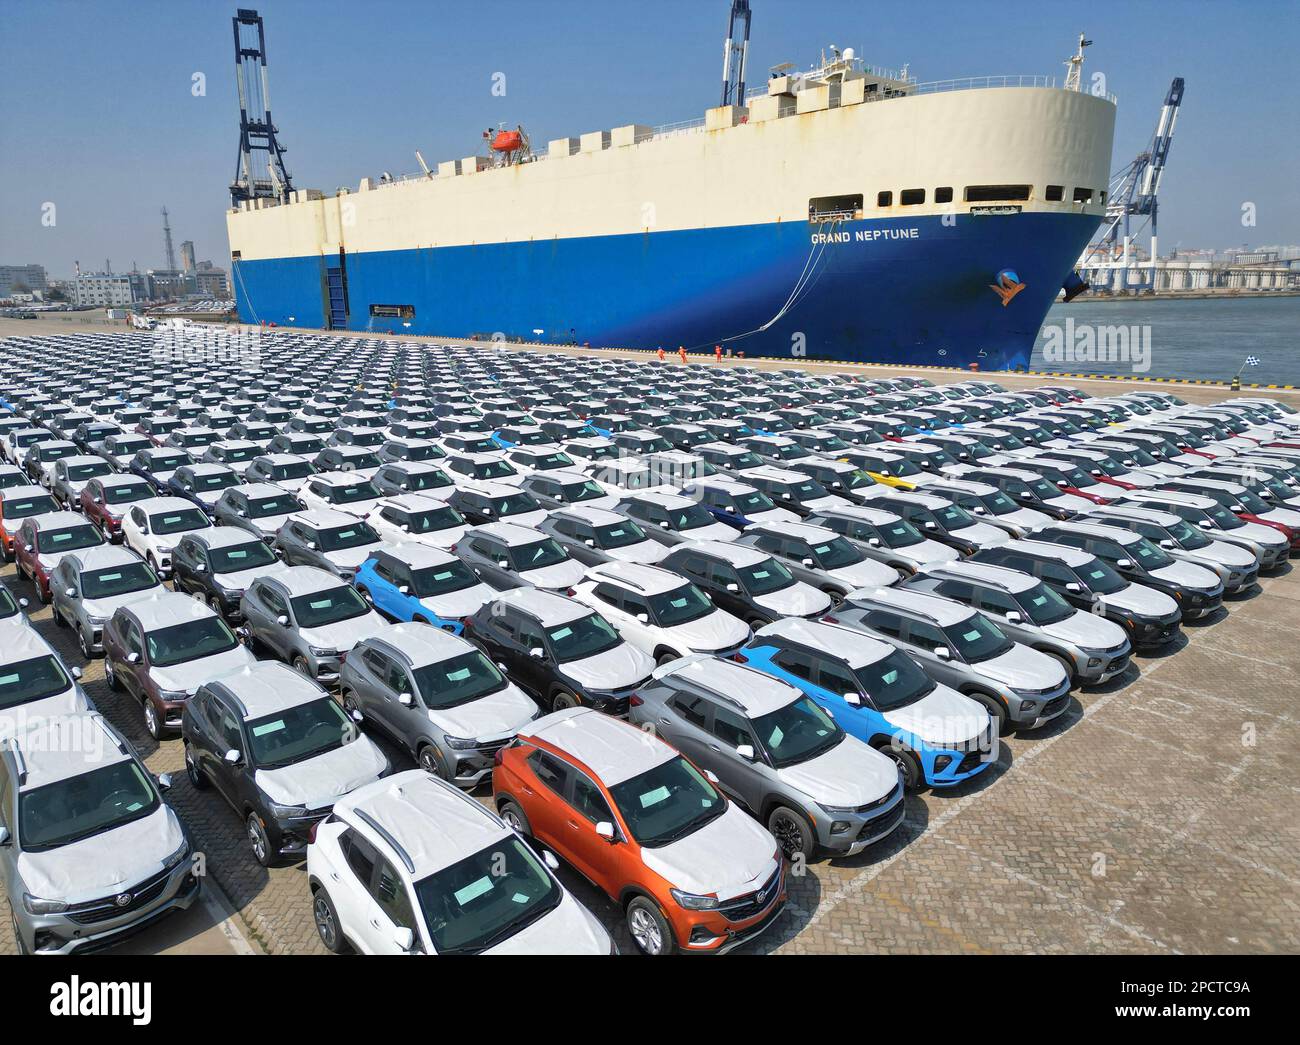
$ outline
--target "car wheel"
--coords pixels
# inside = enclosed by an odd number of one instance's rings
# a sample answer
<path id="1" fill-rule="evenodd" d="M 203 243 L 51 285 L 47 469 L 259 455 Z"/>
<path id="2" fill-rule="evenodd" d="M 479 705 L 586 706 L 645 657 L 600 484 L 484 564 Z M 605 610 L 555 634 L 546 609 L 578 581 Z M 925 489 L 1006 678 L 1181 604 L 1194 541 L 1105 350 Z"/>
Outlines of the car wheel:
<path id="1" fill-rule="evenodd" d="M 558 711 L 580 706 L 580 702 L 579 698 L 568 690 L 560 689 L 552 696 L 552 711 Z"/>
<path id="2" fill-rule="evenodd" d="M 435 745 L 426 744 L 418 751 L 417 758 L 418 765 L 427 772 L 443 780 L 448 781 L 452 779 L 443 759 Z"/>
<path id="3" fill-rule="evenodd" d="M 989 714 L 997 728 L 998 734 L 1002 735 L 1008 732 L 1009 728 L 1008 713 L 1006 707 L 996 698 L 979 690 L 965 694 L 983 706 Z"/>
<path id="4" fill-rule="evenodd" d="M 193 753 L 191 744 L 186 743 L 184 749 L 184 760 L 186 773 L 191 783 L 196 790 L 206 790 L 209 786 L 209 782 L 198 765 Z"/>
<path id="5" fill-rule="evenodd" d="M 68 623 L 59 611 L 56 606 L 51 616 L 56 627 L 63 628 L 67 627 Z"/>
<path id="6" fill-rule="evenodd" d="M 274 859 L 270 841 L 264 826 L 259 816 L 255 812 L 249 814 L 246 821 L 246 835 L 254 856 L 258 863 L 264 867 L 269 867 Z"/>
<path id="7" fill-rule="evenodd" d="M 14 556 L 10 552 L 8 548 L 3 541 L 0 541 L 0 563 L 6 564 L 13 560 Z"/>
<path id="8" fill-rule="evenodd" d="M 751 630 L 756 631 L 770 623 L 765 618 L 754 616 L 747 619 L 747 623 L 751 629 Z"/>
<path id="9" fill-rule="evenodd" d="M 161 740 L 163 736 L 162 722 L 152 701 L 145 699 L 143 706 L 144 717 L 146 727 L 151 737 L 156 740 Z"/>
<path id="10" fill-rule="evenodd" d="M 146 558 L 147 563 L 152 571 L 161 578 L 162 575 L 156 560 L 153 554 L 149 553 Z"/>
<path id="11" fill-rule="evenodd" d="M 114 665 L 112 659 L 106 655 L 105 658 L 105 676 L 106 682 L 110 690 L 115 691 L 120 690 L 121 686 L 120 680 L 116 676 Z"/>
<path id="12" fill-rule="evenodd" d="M 656 905 L 646 897 L 637 896 L 628 905 L 626 915 L 628 928 L 637 947 L 646 955 L 664 955 L 673 953 L 675 946 L 670 926 Z"/>
<path id="13" fill-rule="evenodd" d="M 905 790 L 911 792 L 919 790 L 924 779 L 919 761 L 913 753 L 897 748 L 893 744 L 882 746 L 879 750 L 894 761 L 902 771 L 903 782 Z"/>
<path id="14" fill-rule="evenodd" d="M 302 656 L 295 656 L 292 661 L 292 666 L 295 671 L 308 678 L 315 678 L 308 663 Z"/>
<path id="15" fill-rule="evenodd" d="M 52 596 L 33 571 L 31 578 L 38 600 L 41 605 L 47 605 L 51 602 Z"/>
<path id="16" fill-rule="evenodd" d="M 776 839 L 786 857 L 793 860 L 798 853 L 809 859 L 816 848 L 816 839 L 812 828 L 803 814 L 787 806 L 776 806 L 768 816 L 767 827 L 769 831 Z"/>
<path id="17" fill-rule="evenodd" d="M 223 609 L 221 601 L 219 597 L 214 595 L 207 598 L 207 605 L 219 616 L 223 616 Z"/>
<path id="18" fill-rule="evenodd" d="M 332 954 L 345 954 L 350 952 L 351 948 L 341 931 L 336 911 L 326 891 L 320 887 L 313 893 L 313 919 L 322 943 Z"/>
<path id="19" fill-rule="evenodd" d="M 839 607 L 845 601 L 846 595 L 844 592 L 836 589 L 824 589 L 824 594 L 826 594 L 830 600 L 832 608 Z"/>
<path id="20" fill-rule="evenodd" d="M 355 723 L 360 724 L 364 721 L 364 714 L 361 709 L 356 697 L 352 692 L 346 691 L 342 696 L 342 706 L 345 714 L 349 719 Z"/>
<path id="21" fill-rule="evenodd" d="M 526 815 L 520 806 L 512 800 L 504 800 L 499 809 L 499 814 L 504 822 L 513 830 L 522 835 L 531 836 L 531 826 Z"/>
<path id="22" fill-rule="evenodd" d="M 86 632 L 82 629 L 78 627 L 77 631 L 78 647 L 83 656 L 86 660 L 90 660 L 94 657 L 92 641 L 88 638 Z"/>
<path id="23" fill-rule="evenodd" d="M 680 659 L 681 655 L 674 651 L 670 650 L 664 650 L 659 653 L 656 659 L 656 663 L 659 667 L 665 665 L 677 659 Z"/>

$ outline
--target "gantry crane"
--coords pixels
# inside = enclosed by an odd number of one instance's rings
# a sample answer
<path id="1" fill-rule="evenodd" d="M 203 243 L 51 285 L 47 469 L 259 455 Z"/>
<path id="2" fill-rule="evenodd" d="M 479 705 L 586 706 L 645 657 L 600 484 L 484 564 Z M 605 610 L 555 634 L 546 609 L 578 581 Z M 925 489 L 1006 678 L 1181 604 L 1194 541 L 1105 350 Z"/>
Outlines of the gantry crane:
<path id="1" fill-rule="evenodd" d="M 270 105 L 263 20 L 255 10 L 239 9 L 232 20 L 234 33 L 236 76 L 240 106 L 240 142 L 236 176 L 230 187 L 232 204 L 238 206 L 243 200 L 275 199 L 282 203 L 289 202 L 292 184 L 283 160 L 284 148 L 278 143 Z"/>

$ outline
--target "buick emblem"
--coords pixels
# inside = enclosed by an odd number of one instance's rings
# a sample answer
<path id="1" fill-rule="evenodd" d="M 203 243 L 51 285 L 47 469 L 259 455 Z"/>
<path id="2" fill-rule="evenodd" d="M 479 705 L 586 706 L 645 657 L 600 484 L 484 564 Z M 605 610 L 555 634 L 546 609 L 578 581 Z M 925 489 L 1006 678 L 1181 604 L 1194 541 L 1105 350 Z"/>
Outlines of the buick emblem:
<path id="1" fill-rule="evenodd" d="M 115 898 L 115 902 L 118 907 L 126 907 L 132 902 L 132 894 L 128 892 L 119 893 Z"/>
<path id="2" fill-rule="evenodd" d="M 757 902 L 762 903 L 766 898 L 767 893 L 765 889 L 760 889 L 757 894 Z"/>

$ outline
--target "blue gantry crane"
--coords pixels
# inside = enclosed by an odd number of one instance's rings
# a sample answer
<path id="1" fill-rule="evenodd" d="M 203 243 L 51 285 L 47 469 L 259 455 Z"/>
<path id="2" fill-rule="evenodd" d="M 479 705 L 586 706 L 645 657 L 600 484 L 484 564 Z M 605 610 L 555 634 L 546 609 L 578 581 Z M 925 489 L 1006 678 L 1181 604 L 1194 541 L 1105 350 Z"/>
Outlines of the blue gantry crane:
<path id="1" fill-rule="evenodd" d="M 745 76 L 750 32 L 751 14 L 749 0 L 733 0 L 731 5 L 728 32 L 724 47 L 723 79 L 721 105 L 743 106 L 745 102 Z"/>
<path id="2" fill-rule="evenodd" d="M 256 10 L 238 9 L 232 20 L 234 34 L 236 77 L 240 106 L 240 144 L 236 175 L 230 187 L 232 203 L 237 206 L 244 200 L 275 199 L 287 204 L 293 187 L 283 159 L 284 149 L 278 141 L 271 114 L 263 21 Z"/>

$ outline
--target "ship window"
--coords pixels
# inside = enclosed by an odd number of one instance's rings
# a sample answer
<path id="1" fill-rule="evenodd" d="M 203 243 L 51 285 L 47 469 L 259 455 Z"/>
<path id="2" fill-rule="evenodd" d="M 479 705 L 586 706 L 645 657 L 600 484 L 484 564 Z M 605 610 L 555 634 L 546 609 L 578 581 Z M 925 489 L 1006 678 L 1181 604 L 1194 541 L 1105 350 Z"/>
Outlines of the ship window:
<path id="1" fill-rule="evenodd" d="M 892 205 L 892 191 L 886 190 L 878 192 L 877 198 L 877 207 L 888 207 Z"/>
<path id="2" fill-rule="evenodd" d="M 907 189 L 900 192 L 900 204 L 906 206 L 924 204 L 926 197 L 926 189 Z"/>
<path id="3" fill-rule="evenodd" d="M 981 185 L 979 186 L 967 186 L 965 190 L 965 201 L 970 202 L 993 202 L 1009 200 L 1028 200 L 1030 193 L 1030 185 Z"/>
<path id="4" fill-rule="evenodd" d="M 832 196 L 811 198 L 809 202 L 809 221 L 821 221 L 833 218 L 850 218 L 860 215 L 863 208 L 863 194 L 849 194 Z"/>
<path id="5" fill-rule="evenodd" d="M 953 191 L 952 187 L 938 187 L 935 191 L 935 202 L 940 204 L 953 202 Z"/>
<path id="6" fill-rule="evenodd" d="M 1093 189 L 1081 187 L 1075 187 L 1073 194 L 1073 201 L 1077 203 L 1091 203 L 1094 193 Z"/>
<path id="7" fill-rule="evenodd" d="M 369 311 L 371 317 L 382 318 L 395 318 L 410 319 L 415 317 L 415 310 L 413 305 L 401 305 L 371 304 Z"/>
<path id="8" fill-rule="evenodd" d="M 1045 200 L 1055 202 L 1063 200 L 1064 187 L 1060 185 L 1049 185 L 1046 187 Z"/>

